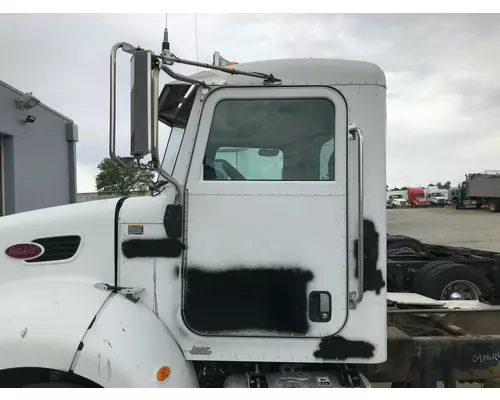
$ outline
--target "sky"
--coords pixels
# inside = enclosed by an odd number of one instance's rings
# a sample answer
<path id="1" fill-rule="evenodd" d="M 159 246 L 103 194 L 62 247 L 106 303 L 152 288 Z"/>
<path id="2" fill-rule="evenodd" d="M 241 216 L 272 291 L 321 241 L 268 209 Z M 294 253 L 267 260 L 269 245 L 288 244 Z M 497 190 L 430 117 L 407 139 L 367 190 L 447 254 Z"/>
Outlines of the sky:
<path id="1" fill-rule="evenodd" d="M 497 78 L 500 58 L 500 14 L 203 14 L 169 14 L 168 19 L 171 49 L 179 57 L 211 62 L 213 52 L 218 51 L 228 60 L 242 62 L 270 59 L 304 57 L 339 58 L 373 62 L 384 70 L 387 78 L 387 182 L 389 186 L 425 186 L 430 183 L 451 181 L 454 186 L 468 173 L 500 168 L 499 152 L 500 148 L 500 82 Z M 0 45 L 2 52 L 0 67 L 0 79 L 24 92 L 31 92 L 45 104 L 74 120 L 79 127 L 79 141 L 77 145 L 78 179 L 78 192 L 93 191 L 97 164 L 108 155 L 109 101 L 109 52 L 114 43 L 124 41 L 160 52 L 165 19 L 165 14 L 0 14 Z M 129 65 L 127 56 L 122 53 L 118 59 L 117 151 L 119 155 L 129 155 Z M 196 73 L 196 67 L 176 66 L 175 71 L 185 74 Z M 165 145 L 166 132 L 161 130 L 160 144 Z"/>

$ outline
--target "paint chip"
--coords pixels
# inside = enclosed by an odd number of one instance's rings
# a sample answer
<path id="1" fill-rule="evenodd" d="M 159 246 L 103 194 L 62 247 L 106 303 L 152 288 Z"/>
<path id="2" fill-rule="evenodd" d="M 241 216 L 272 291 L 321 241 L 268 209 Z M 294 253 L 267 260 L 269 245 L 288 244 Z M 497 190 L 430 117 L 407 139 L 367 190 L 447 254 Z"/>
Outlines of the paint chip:
<path id="1" fill-rule="evenodd" d="M 20 332 L 21 338 L 23 338 L 24 339 L 27 334 L 28 330 L 28 328 L 26 327 Z"/>

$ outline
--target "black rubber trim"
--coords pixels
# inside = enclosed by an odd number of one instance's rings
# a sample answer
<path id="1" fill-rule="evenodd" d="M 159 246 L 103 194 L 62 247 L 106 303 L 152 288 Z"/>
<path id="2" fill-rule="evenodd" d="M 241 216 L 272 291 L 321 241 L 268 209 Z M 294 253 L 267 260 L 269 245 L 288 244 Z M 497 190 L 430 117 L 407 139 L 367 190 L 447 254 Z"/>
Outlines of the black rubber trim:
<path id="1" fill-rule="evenodd" d="M 114 276 L 115 274 L 114 281 L 114 286 L 118 286 L 118 257 L 119 245 L 118 247 L 119 239 L 119 214 L 122 206 L 124 202 L 129 197 L 124 197 L 119 200 L 116 205 L 115 210 L 115 219 L 114 224 L 115 222 L 114 233 Z"/>
<path id="2" fill-rule="evenodd" d="M 91 329 L 93 325 L 96 320 L 97 315 L 95 315 L 90 324 L 88 328 L 86 329 L 89 330 Z"/>

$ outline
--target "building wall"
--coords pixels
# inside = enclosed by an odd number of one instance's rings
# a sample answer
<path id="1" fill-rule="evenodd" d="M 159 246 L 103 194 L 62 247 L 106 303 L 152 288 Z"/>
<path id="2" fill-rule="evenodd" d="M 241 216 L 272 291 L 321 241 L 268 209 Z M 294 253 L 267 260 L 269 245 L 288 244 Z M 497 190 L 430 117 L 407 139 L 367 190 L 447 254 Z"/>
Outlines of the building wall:
<path id="1" fill-rule="evenodd" d="M 2 138 L 4 157 L 4 214 L 10 214 L 76 202 L 76 141 L 78 140 L 77 127 L 69 118 L 65 117 L 41 103 L 28 110 L 23 110 L 16 107 L 15 100 L 23 99 L 23 93 L 0 81 L 0 134 Z M 37 119 L 32 123 L 24 123 L 29 114 Z"/>

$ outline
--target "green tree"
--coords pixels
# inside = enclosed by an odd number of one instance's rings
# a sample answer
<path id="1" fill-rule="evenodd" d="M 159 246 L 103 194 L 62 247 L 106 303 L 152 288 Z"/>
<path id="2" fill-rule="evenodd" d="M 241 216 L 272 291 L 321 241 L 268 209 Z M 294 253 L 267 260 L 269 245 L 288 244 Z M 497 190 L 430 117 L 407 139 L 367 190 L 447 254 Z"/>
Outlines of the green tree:
<path id="1" fill-rule="evenodd" d="M 128 195 L 132 193 L 146 193 L 148 190 L 148 184 L 150 183 L 154 176 L 153 172 L 141 169 L 136 172 L 131 171 L 118 166 L 110 158 L 105 157 L 98 165 L 99 172 L 95 179 L 98 194 L 107 195 Z"/>

